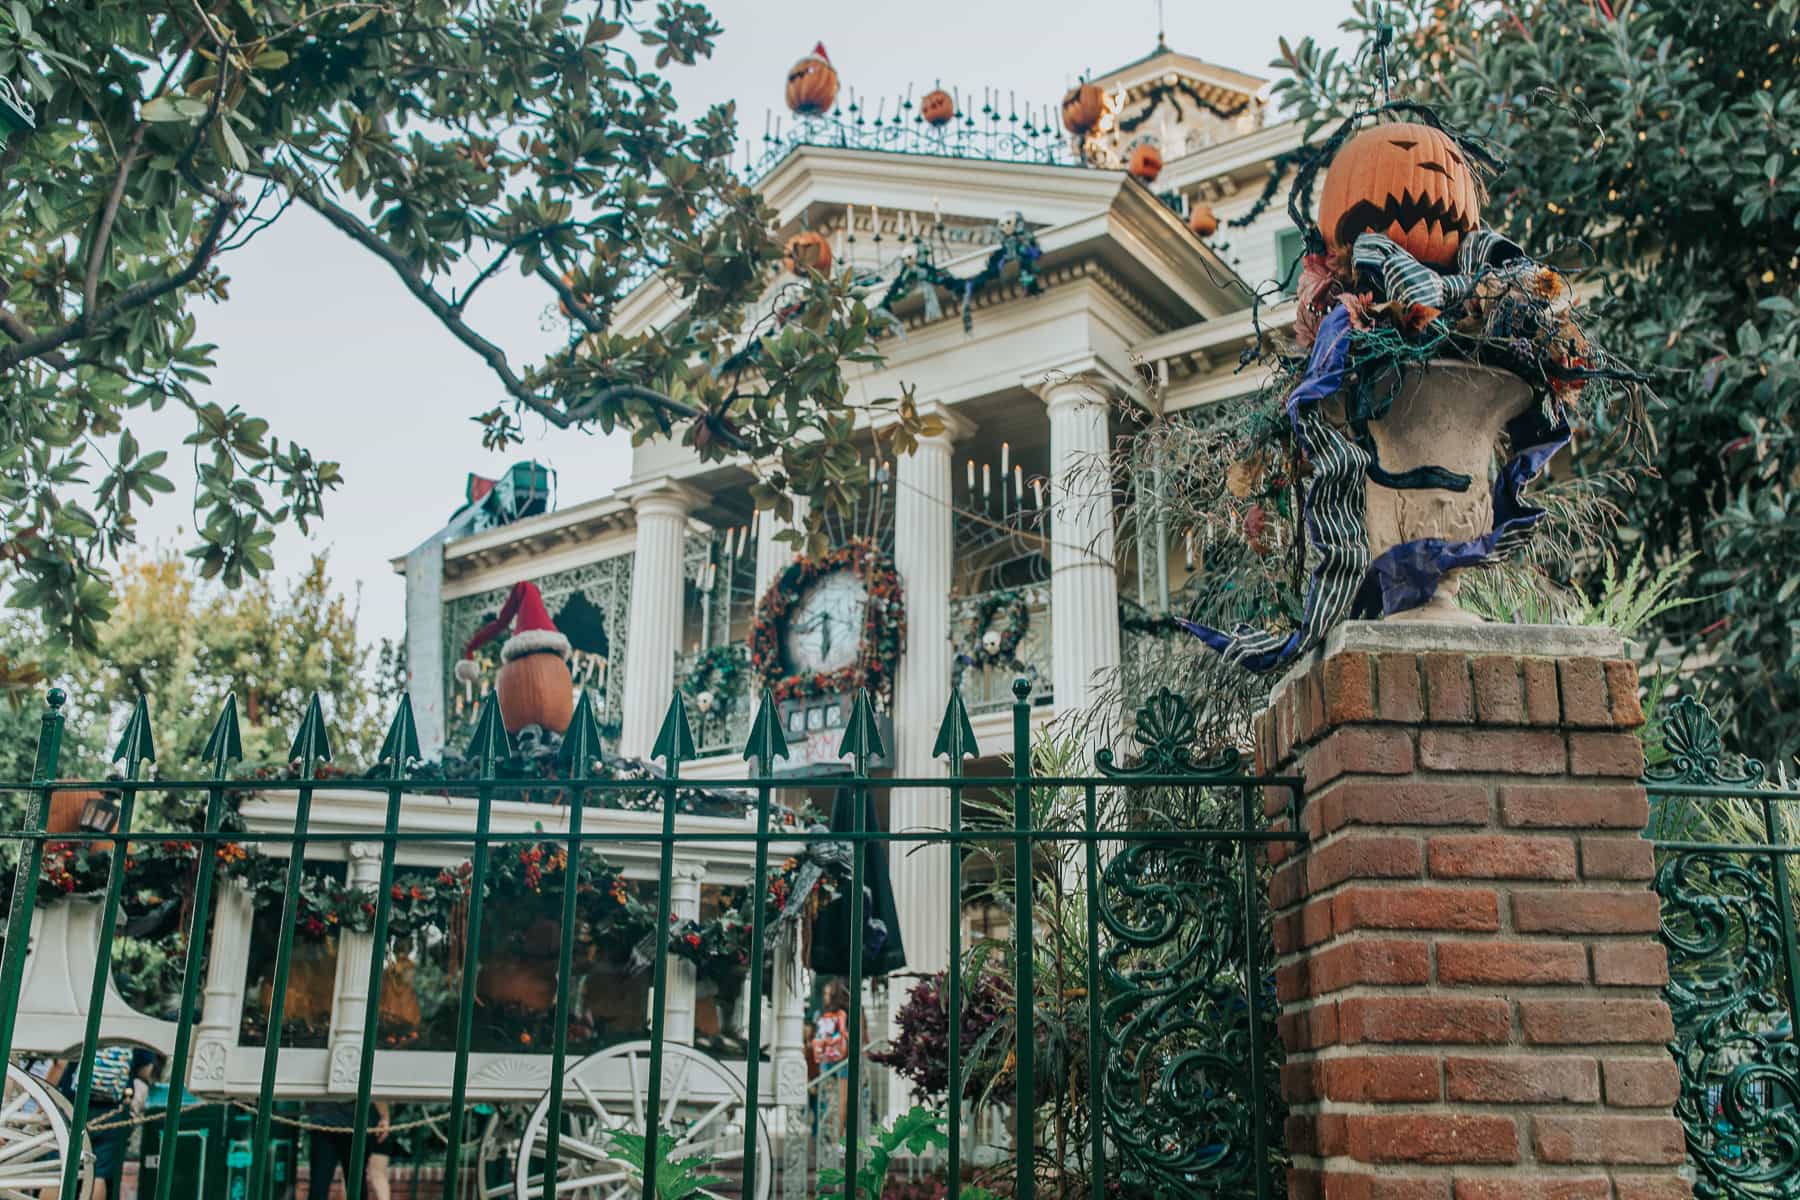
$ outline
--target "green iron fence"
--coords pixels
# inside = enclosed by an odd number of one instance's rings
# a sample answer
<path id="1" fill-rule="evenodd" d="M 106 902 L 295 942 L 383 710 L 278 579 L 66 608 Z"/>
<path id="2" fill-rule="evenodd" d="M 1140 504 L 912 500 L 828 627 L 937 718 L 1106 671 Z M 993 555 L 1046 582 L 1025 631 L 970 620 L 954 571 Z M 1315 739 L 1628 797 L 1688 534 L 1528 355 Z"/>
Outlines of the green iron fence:
<path id="1" fill-rule="evenodd" d="M 1674 1055 L 1681 1075 L 1677 1114 L 1684 1124 L 1697 1195 L 1704 1200 L 1795 1200 L 1800 1197 L 1800 1046 L 1794 1031 L 1800 1012 L 1800 943 L 1797 939 L 1793 860 L 1800 850 L 1792 835 L 1792 815 L 1800 790 L 1768 779 L 1762 763 L 1725 752 L 1716 721 L 1693 698 L 1673 700 L 1663 723 L 1664 759 L 1645 771 L 1651 803 L 1650 834 L 1656 849 L 1655 889 L 1660 899 L 1670 978 L 1666 991 L 1675 1023 Z"/>
<path id="2" fill-rule="evenodd" d="M 470 1077 L 484 923 L 504 915 L 495 883 L 532 847 L 558 842 L 568 857 L 555 928 L 555 992 L 547 1038 L 516 1052 L 547 1056 L 546 1111 L 510 1185 L 478 1194 L 532 1195 L 620 1195 L 619 1176 L 595 1165 L 632 1156 L 589 1118 L 602 1109 L 572 1069 L 591 1041 L 572 1031 L 595 891 L 584 854 L 634 847 L 655 864 L 652 934 L 640 944 L 649 977 L 649 1039 L 630 1067 L 628 1131 L 658 1169 L 624 1168 L 624 1194 L 685 1195 L 682 1163 L 668 1161 L 670 1140 L 698 1156 L 688 1172 L 728 1174 L 713 1188 L 765 1196 L 777 1167 L 762 1119 L 767 1105 L 762 969 L 748 969 L 742 1100 L 723 1099 L 697 1115 L 673 1110 L 698 1056 L 670 1040 L 672 890 L 677 849 L 735 844 L 753 855 L 747 962 L 765 964 L 787 913 L 771 902 L 772 853 L 836 846 L 848 927 L 848 1046 L 863 1046 L 871 846 L 898 854 L 929 846 L 948 849 L 949 956 L 941 1112 L 915 1147 L 940 1142 L 949 1196 L 965 1194 L 964 1110 L 979 1104 L 1007 1110 L 1013 1129 L 997 1174 L 1011 1196 L 1066 1195 L 1071 1177 L 1088 1196 L 1272 1196 L 1280 1190 L 1280 1109 L 1263 849 L 1302 836 L 1269 829 L 1268 812 L 1298 829 L 1299 781 L 1243 772 L 1234 753 L 1202 756 L 1187 703 L 1162 691 L 1138 712 L 1130 753 L 1057 758 L 1033 741 L 1029 684 L 1015 685 L 1010 750 L 997 774 L 968 774 L 978 743 L 960 695 L 953 691 L 934 745 L 948 776 L 915 780 L 874 775 L 869 765 L 887 754 L 868 694 L 857 694 L 841 740 L 848 770 L 810 783 L 849 796 L 847 827 L 780 823 L 774 794 L 800 784 L 775 772 L 789 753 L 773 699 L 764 693 L 743 752 L 749 776 L 720 784 L 748 800 L 740 830 L 694 829 L 684 813 L 682 769 L 697 753 L 682 695 L 674 696 L 652 753 L 664 770 L 655 780 L 608 778 L 594 710 L 585 692 L 549 771 L 509 778 L 513 749 L 489 694 L 458 773 L 421 777 L 411 707 L 402 700 L 372 775 L 326 779 L 331 744 L 317 696 L 295 734 L 285 774 L 244 775 L 235 702 L 227 700 L 205 749 L 206 778 L 157 778 L 149 707 L 137 703 L 114 755 L 120 778 L 92 783 L 58 780 L 65 697 L 53 689 L 44 712 L 33 780 L 8 787 L 29 797 L 23 824 L 0 835 L 18 854 L 0 978 L 0 1061 L 33 1040 L 18 1011 L 30 954 L 61 950 L 27 945 L 45 881 L 46 848 L 78 843 L 106 854 L 86 995 L 75 999 L 81 1034 L 69 1124 L 77 1133 L 58 1159 L 52 1138 L 0 1150 L 0 1194 L 49 1194 L 5 1183 L 6 1161 L 53 1160 L 63 1196 L 79 1195 L 79 1132 L 88 1126 L 95 1085 L 95 1048 L 120 1037 L 106 1003 L 129 859 L 164 847 L 197 846 L 181 916 L 188 936 L 168 1054 L 171 1085 L 159 1134 L 162 1161 L 173 1162 L 185 1096 L 204 1098 L 223 1073 L 195 1060 L 195 1027 L 204 974 L 243 965 L 202 962 L 216 913 L 235 884 L 219 875 L 227 847 L 259 847 L 287 863 L 263 883 L 279 910 L 256 1084 L 235 1098 L 252 1111 L 252 1193 L 266 1192 L 276 1102 L 283 1096 L 284 1017 L 306 898 L 308 849 L 379 844 L 365 1000 L 354 1062 L 329 1090 L 354 1103 L 352 1162 L 371 1144 L 378 1055 L 419 1053 L 382 1040 L 389 929 L 411 920 L 401 868 L 417 846 L 455 841 L 470 852 L 456 923 L 433 938 L 461 949 L 450 1054 L 419 1057 L 419 1071 L 439 1068 L 448 1114 L 438 1125 L 446 1193 L 467 1176 L 486 1079 Z M 911 789 L 948 796 L 945 828 L 894 833 L 868 826 L 869 798 Z M 98 788 L 119 797 L 115 823 L 107 833 L 46 833 L 53 796 Z M 312 819 L 320 790 L 384 800 L 378 835 Z M 1008 908 L 1006 936 L 964 945 L 963 899 L 979 885 Z M 846 1180 L 883 1166 L 858 1103 L 845 1108 L 841 1157 Z M 204 797 L 196 829 L 154 830 L 133 823 L 149 797 Z M 558 803 L 566 831 L 498 829 L 495 809 L 522 797 Z M 253 831 L 233 816 L 248 795 L 292 797 L 287 826 Z M 811 1177 L 783 1179 L 784 1196 L 869 1194 Z M 849 1095 L 859 1097 L 872 1068 L 854 1051 L 844 1067 Z M 992 1019 L 975 1034 L 964 1029 L 978 989 Z M 446 832 L 441 814 L 460 805 L 472 827 Z M 174 1171 L 157 1173 L 154 1200 L 171 1200 Z M 629 828 L 612 815 L 628 809 L 661 817 Z M 980 881 L 966 874 L 978 857 L 988 866 Z"/>

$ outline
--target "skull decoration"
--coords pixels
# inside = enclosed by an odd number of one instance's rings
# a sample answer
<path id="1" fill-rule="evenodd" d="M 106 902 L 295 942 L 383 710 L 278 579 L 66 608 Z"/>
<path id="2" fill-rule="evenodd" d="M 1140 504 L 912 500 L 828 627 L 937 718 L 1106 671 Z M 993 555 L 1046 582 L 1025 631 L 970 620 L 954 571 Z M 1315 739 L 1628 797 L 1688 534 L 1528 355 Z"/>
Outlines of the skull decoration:
<path id="1" fill-rule="evenodd" d="M 794 113 L 805 116 L 815 116 L 829 111 L 835 102 L 838 88 L 838 75 L 828 58 L 822 43 L 817 43 L 812 53 L 800 59 L 788 70 L 785 95 L 788 106 Z"/>
<path id="2" fill-rule="evenodd" d="M 997 630 L 990 628 L 983 633 L 981 640 L 983 648 L 989 655 L 998 654 L 1002 641 L 1002 634 Z"/>
<path id="3" fill-rule="evenodd" d="M 1440 129 L 1421 123 L 1396 123 L 1371 126 L 1355 134 L 1333 157 L 1321 190 L 1319 226 L 1330 250 L 1347 250 L 1361 232 L 1382 233 L 1419 260 L 1441 268 L 1453 265 L 1463 236 L 1479 227 L 1480 193 L 1475 176 L 1457 143 Z"/>
<path id="4" fill-rule="evenodd" d="M 1021 212 L 1016 211 L 1007 214 L 1000 219 L 998 223 L 999 232 L 1004 236 L 1010 237 L 1022 234 L 1026 229 L 1026 221 Z"/>
<path id="5" fill-rule="evenodd" d="M 695 695 L 695 706 L 702 715 L 709 714 L 715 706 L 716 702 L 715 694 L 710 690 L 702 690 Z"/>

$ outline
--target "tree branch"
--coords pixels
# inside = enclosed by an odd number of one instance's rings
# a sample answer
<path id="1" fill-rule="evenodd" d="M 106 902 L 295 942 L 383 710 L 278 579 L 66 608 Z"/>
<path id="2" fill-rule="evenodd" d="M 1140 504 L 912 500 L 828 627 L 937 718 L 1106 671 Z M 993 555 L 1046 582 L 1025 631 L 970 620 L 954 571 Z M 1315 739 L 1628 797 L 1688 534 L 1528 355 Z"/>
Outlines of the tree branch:
<path id="1" fill-rule="evenodd" d="M 83 314 L 92 311 L 95 305 L 99 274 L 104 256 L 129 177 L 148 128 L 148 123 L 140 120 L 119 163 L 113 185 L 101 214 L 90 251 L 83 281 Z"/>
<path id="2" fill-rule="evenodd" d="M 124 291 L 115 299 L 97 309 L 85 311 L 74 320 L 58 328 L 21 339 L 17 345 L 0 349 L 0 373 L 30 358 L 42 358 L 56 366 L 47 353 L 98 328 L 102 328 L 124 315 L 192 282 L 211 260 L 231 214 L 238 202 L 234 197 L 216 208 L 194 256 L 182 269 L 160 280 L 138 284 Z"/>

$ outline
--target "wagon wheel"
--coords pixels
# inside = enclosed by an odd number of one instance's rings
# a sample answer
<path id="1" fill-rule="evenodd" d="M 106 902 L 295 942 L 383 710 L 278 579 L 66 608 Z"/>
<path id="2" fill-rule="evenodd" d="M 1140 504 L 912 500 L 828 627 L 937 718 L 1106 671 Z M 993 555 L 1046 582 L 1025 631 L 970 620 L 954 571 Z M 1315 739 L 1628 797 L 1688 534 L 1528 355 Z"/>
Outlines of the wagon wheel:
<path id="1" fill-rule="evenodd" d="M 509 1164 L 516 1156 L 518 1144 L 516 1125 L 503 1119 L 502 1111 L 497 1105 L 484 1121 L 473 1172 L 465 1172 L 463 1181 L 456 1192 L 460 1200 L 502 1200 L 513 1195 L 514 1187 L 512 1180 L 504 1175 L 502 1164 Z"/>
<path id="2" fill-rule="evenodd" d="M 8 1063 L 0 1106 L 0 1200 L 35 1200 L 57 1194 L 71 1149 L 69 1104 L 65 1098 L 17 1066 Z M 77 1200 L 87 1200 L 93 1185 L 93 1157 L 85 1133 L 74 1146 L 82 1161 Z"/>
<path id="3" fill-rule="evenodd" d="M 614 1046 L 569 1065 L 564 1076 L 563 1119 L 555 1197 L 576 1200 L 627 1200 L 643 1194 L 640 1174 L 608 1154 L 612 1130 L 644 1134 L 651 1042 L 638 1041 Z M 711 1057 L 682 1044 L 666 1044 L 663 1051 L 662 1099 L 659 1135 L 675 1139 L 670 1161 L 700 1159 L 694 1173 L 726 1179 L 720 1187 L 735 1195 L 742 1179 L 746 1108 L 743 1081 Z M 514 1200 L 546 1200 L 544 1166 L 549 1100 L 547 1095 L 534 1107 L 521 1139 L 514 1186 Z M 758 1112 L 756 1122 L 758 1177 L 754 1200 L 768 1200 L 775 1165 L 767 1126 Z M 722 1192 L 702 1191 L 701 1195 L 718 1196 Z"/>

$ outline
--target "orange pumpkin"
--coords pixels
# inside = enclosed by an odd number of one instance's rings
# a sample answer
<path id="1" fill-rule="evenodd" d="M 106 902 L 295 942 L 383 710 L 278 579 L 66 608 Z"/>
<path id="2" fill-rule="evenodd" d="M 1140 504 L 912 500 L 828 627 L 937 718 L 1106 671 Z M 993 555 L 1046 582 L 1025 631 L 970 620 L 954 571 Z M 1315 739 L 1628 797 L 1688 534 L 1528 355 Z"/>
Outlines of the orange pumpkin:
<path id="1" fill-rule="evenodd" d="M 1374 125 L 1355 134 L 1335 155 L 1326 174 L 1320 197 L 1320 227 L 1329 250 L 1348 250 L 1358 235 L 1370 231 L 1384 234 L 1420 261 L 1441 267 L 1453 265 L 1463 235 L 1479 227 L 1481 190 L 1464 154 L 1453 139 L 1435 127 L 1417 122 Z"/>
<path id="2" fill-rule="evenodd" d="M 1148 142 L 1139 142 L 1131 148 L 1127 161 L 1127 171 L 1146 185 L 1153 183 L 1159 175 L 1163 165 L 1163 158 L 1159 148 Z"/>
<path id="3" fill-rule="evenodd" d="M 955 102 L 951 95 L 940 88 L 927 93 L 922 99 L 920 110 L 923 120 L 935 127 L 940 127 L 948 123 L 955 115 Z"/>
<path id="4" fill-rule="evenodd" d="M 516 734 L 527 725 L 536 725 L 549 732 L 563 733 L 571 720 L 574 706 L 572 678 L 565 660 L 556 652 L 528 653 L 507 661 L 500 667 L 495 684 L 504 726 L 509 734 Z"/>
<path id="5" fill-rule="evenodd" d="M 838 75 L 828 58 L 822 43 L 817 43 L 812 53 L 799 59 L 788 71 L 786 86 L 786 102 L 791 111 L 800 115 L 818 115 L 829 111 L 835 102 L 838 88 Z"/>
<path id="6" fill-rule="evenodd" d="M 823 235 L 812 231 L 803 231 L 786 242 L 784 259 L 786 268 L 793 275 L 804 276 L 810 271 L 829 272 L 832 265 L 833 257 L 829 242 Z"/>
<path id="7" fill-rule="evenodd" d="M 1104 110 L 1104 94 L 1097 85 L 1083 82 L 1070 89 L 1062 100 L 1062 120 L 1066 129 L 1077 136 L 1085 136 L 1098 125 Z"/>
<path id="8" fill-rule="evenodd" d="M 1210 205 L 1203 203 L 1196 203 L 1191 206 L 1187 223 L 1188 228 L 1199 237 L 1208 238 L 1217 231 L 1219 222 Z"/>

